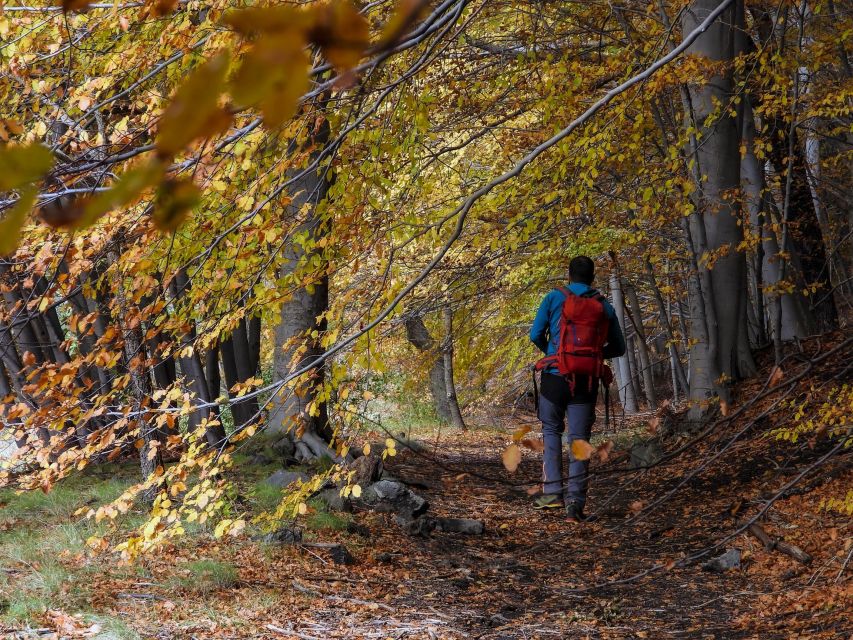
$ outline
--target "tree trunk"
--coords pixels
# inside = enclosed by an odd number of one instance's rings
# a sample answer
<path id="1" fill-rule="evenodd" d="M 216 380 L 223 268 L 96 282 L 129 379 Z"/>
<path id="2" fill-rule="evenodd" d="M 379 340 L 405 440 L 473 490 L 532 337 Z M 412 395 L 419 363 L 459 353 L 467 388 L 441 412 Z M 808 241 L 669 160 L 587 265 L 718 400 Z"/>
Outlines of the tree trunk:
<path id="1" fill-rule="evenodd" d="M 727 64 L 722 70 L 698 84 L 688 86 L 685 109 L 688 124 L 701 132 L 701 145 L 691 135 L 690 156 L 695 169 L 697 209 L 691 217 L 691 236 L 700 271 L 702 294 L 706 300 L 704 318 L 716 367 L 728 383 L 754 373 L 755 367 L 750 351 L 744 353 L 742 340 L 748 336 L 745 310 L 747 285 L 745 256 L 739 247 L 743 239 L 740 211 L 732 197 L 740 187 L 740 133 L 737 119 L 724 107 L 721 114 L 719 105 L 728 105 L 734 93 L 731 64 L 734 58 L 736 26 L 742 5 L 736 2 L 688 48 L 688 54 Z M 683 33 L 692 32 L 718 4 L 718 0 L 694 0 L 681 15 Z M 691 377 L 691 387 L 701 379 L 702 389 L 690 395 L 699 398 L 708 394 L 708 385 L 716 382 L 708 377 L 713 374 L 704 362 L 705 375 Z M 714 255 L 712 266 L 705 263 L 706 255 Z M 691 307 L 691 325 L 698 324 Z"/>
<path id="2" fill-rule="evenodd" d="M 625 285 L 625 296 L 631 310 L 631 317 L 637 340 L 638 356 L 642 380 L 645 394 L 649 408 L 654 411 L 657 407 L 657 402 L 653 371 L 644 329 L 641 309 L 635 287 L 629 283 Z"/>
<path id="3" fill-rule="evenodd" d="M 294 290 L 290 298 L 283 303 L 278 324 L 275 329 L 275 346 L 273 362 L 275 379 L 286 379 L 292 372 L 311 365 L 323 351 L 319 337 L 326 329 L 325 313 L 328 308 L 328 278 L 322 258 L 323 249 L 312 249 L 307 253 L 302 244 L 290 243 L 284 251 L 286 261 L 281 270 L 285 273 L 298 273 L 304 278 L 312 278 L 311 282 Z M 269 429 L 272 433 L 290 434 L 296 443 L 297 457 L 304 460 L 325 456 L 337 458 L 328 445 L 332 435 L 328 423 L 326 403 L 318 400 L 318 391 L 323 385 L 326 367 L 321 363 L 292 384 L 287 386 L 272 401 L 268 419 Z M 319 240 L 326 232 L 326 224 L 317 207 L 325 199 L 329 186 L 325 168 L 321 167 L 298 178 L 291 188 L 292 199 L 287 209 L 288 216 L 299 223 L 293 235 L 305 234 L 309 240 Z M 306 143 L 313 146 L 308 159 L 308 163 L 314 162 L 329 139 L 329 122 L 323 119 Z M 322 266 L 315 271 L 310 270 L 314 255 L 320 258 Z"/>
<path id="4" fill-rule="evenodd" d="M 626 348 L 626 355 L 614 359 L 616 377 L 620 400 L 626 414 L 637 413 L 639 409 L 632 382 L 632 373 Z M 627 333 L 627 329 L 625 321 L 625 306 L 619 277 L 615 271 L 610 275 L 610 286 L 613 305 L 619 325 Z M 629 349 L 631 345 L 626 345 Z"/>
<path id="5" fill-rule="evenodd" d="M 225 429 L 218 420 L 210 420 L 214 414 L 210 409 L 203 409 L 200 405 L 211 402 L 208 385 L 200 356 L 194 344 L 196 335 L 194 321 L 190 320 L 188 331 L 178 337 L 180 344 L 178 352 L 183 354 L 187 347 L 191 347 L 189 355 L 179 356 L 178 361 L 186 390 L 192 394 L 192 402 L 199 408 L 189 414 L 188 419 L 188 428 L 191 433 L 201 426 L 203 422 L 207 421 L 205 428 L 205 436 L 208 446 L 212 448 L 218 448 L 222 446 L 226 437 Z M 188 291 L 191 283 L 183 270 L 179 270 L 170 283 L 169 287 L 172 299 L 176 302 Z"/>
<path id="6" fill-rule="evenodd" d="M 430 334 L 421 316 L 410 315 L 405 318 L 405 328 L 408 341 L 430 361 L 429 377 L 430 381 L 430 390 L 436 412 L 440 420 L 450 424 L 451 416 L 445 381 L 444 361 L 437 349 L 436 342 Z"/>
<path id="7" fill-rule="evenodd" d="M 129 312 L 134 310 L 129 309 L 124 290 L 123 278 L 116 250 L 111 250 L 108 257 L 115 270 L 115 319 L 119 326 L 123 341 L 123 354 L 124 366 L 130 377 L 130 391 L 137 416 L 135 421 L 138 426 L 138 437 L 142 442 L 139 452 L 141 473 L 144 481 L 148 480 L 162 464 L 159 434 L 157 428 L 147 422 L 147 416 L 139 414 L 146 409 L 151 401 L 153 390 L 149 372 L 145 365 L 146 357 L 141 325 L 137 324 L 135 328 L 131 328 L 125 320 Z M 152 504 L 159 490 L 154 486 L 145 490 L 139 495 L 146 504 Z"/>
<path id="8" fill-rule="evenodd" d="M 444 380 L 446 391 L 447 401 L 451 416 L 451 425 L 455 428 L 463 430 L 466 429 L 461 413 L 457 397 L 453 372 L 453 311 L 448 303 L 442 309 L 444 336 L 442 348 L 444 367 Z"/>

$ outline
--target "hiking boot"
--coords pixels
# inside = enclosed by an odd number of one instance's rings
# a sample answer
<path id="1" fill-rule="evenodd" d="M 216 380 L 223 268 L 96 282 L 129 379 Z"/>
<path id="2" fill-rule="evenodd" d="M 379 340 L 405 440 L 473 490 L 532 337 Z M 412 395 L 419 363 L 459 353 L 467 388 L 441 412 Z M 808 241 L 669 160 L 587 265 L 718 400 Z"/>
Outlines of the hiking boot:
<path id="1" fill-rule="evenodd" d="M 583 513 L 583 506 L 578 503 L 572 502 L 567 504 L 565 508 L 566 512 L 566 516 L 568 521 L 577 523 L 584 522 L 586 518 Z"/>
<path id="2" fill-rule="evenodd" d="M 561 495 L 557 494 L 544 494 L 534 501 L 534 509 L 542 510 L 555 509 L 560 509 L 564 508 L 564 503 Z"/>

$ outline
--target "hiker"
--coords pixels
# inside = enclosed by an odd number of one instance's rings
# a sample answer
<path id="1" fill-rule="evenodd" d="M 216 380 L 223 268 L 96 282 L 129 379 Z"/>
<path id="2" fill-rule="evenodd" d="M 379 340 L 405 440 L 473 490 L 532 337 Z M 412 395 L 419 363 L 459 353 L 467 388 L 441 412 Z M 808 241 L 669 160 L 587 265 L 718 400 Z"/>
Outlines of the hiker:
<path id="1" fill-rule="evenodd" d="M 609 385 L 613 375 L 603 360 L 624 355 L 626 349 L 624 337 L 613 308 L 602 295 L 591 286 L 594 278 L 594 263 L 588 256 L 577 256 L 571 260 L 569 267 L 569 284 L 550 291 L 541 303 L 530 331 L 530 339 L 545 355 L 535 366 L 541 372 L 541 388 L 538 399 L 538 417 L 542 423 L 544 445 L 543 462 L 543 494 L 535 501 L 535 509 L 565 508 L 567 518 L 574 522 L 583 521 L 588 484 L 588 460 L 573 459 L 571 444 L 576 439 L 589 440 L 595 417 L 595 407 L 600 380 Z M 567 487 L 563 487 L 562 437 L 566 417 L 568 417 L 569 471 Z"/>

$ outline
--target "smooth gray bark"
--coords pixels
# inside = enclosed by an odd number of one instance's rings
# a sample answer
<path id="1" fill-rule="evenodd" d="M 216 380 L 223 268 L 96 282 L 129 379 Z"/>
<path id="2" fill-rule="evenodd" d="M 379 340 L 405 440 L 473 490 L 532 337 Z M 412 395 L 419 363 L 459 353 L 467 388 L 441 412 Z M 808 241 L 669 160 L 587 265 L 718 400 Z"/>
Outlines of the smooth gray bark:
<path id="1" fill-rule="evenodd" d="M 454 376 L 453 371 L 453 313 L 451 308 L 448 304 L 443 307 L 442 312 L 444 334 L 442 346 L 442 350 L 444 366 L 444 379 L 447 401 L 451 417 L 451 424 L 454 428 L 465 429 L 466 427 L 462 417 L 456 393 Z"/>
<path id="2" fill-rule="evenodd" d="M 430 390 L 436 412 L 440 420 L 449 423 L 451 419 L 450 408 L 448 402 L 445 381 L 444 360 L 438 349 L 438 345 L 428 330 L 420 315 L 408 315 L 404 321 L 408 341 L 421 353 L 428 359 L 429 369 Z"/>
<path id="3" fill-rule="evenodd" d="M 657 408 L 657 400 L 656 396 L 654 378 L 649 350 L 646 341 L 646 335 L 643 323 L 642 311 L 635 287 L 629 283 L 625 284 L 625 296 L 631 310 L 632 322 L 636 337 L 637 352 L 644 391 L 649 408 L 653 410 Z"/>
<path id="4" fill-rule="evenodd" d="M 616 368 L 614 372 L 617 382 L 620 400 L 624 411 L 629 414 L 637 413 L 639 409 L 632 381 L 632 373 L 626 349 L 626 355 L 613 360 Z M 619 276 L 614 272 L 610 277 L 610 283 L 611 295 L 617 320 L 622 328 L 626 328 L 625 319 L 625 308 Z"/>

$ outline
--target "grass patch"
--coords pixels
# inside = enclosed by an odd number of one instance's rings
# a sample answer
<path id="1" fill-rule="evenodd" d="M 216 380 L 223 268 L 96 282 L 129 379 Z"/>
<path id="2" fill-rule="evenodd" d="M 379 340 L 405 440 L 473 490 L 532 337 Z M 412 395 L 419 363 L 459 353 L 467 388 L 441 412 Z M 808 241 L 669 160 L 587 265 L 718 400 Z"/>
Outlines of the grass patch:
<path id="1" fill-rule="evenodd" d="M 305 525 L 306 529 L 314 531 L 330 530 L 335 531 L 345 531 L 349 525 L 350 519 L 340 514 L 323 510 L 317 510 L 305 519 Z"/>
<path id="2" fill-rule="evenodd" d="M 179 586 L 186 590 L 201 593 L 209 593 L 216 590 L 234 587 L 239 581 L 239 574 L 237 569 L 232 563 L 209 559 L 203 559 L 189 563 L 186 567 L 190 575 L 176 579 Z"/>

